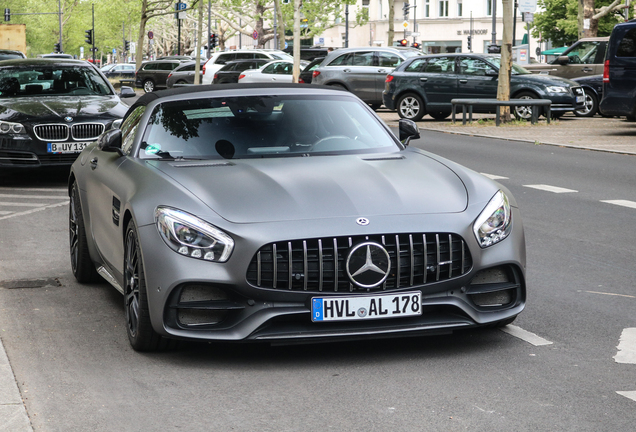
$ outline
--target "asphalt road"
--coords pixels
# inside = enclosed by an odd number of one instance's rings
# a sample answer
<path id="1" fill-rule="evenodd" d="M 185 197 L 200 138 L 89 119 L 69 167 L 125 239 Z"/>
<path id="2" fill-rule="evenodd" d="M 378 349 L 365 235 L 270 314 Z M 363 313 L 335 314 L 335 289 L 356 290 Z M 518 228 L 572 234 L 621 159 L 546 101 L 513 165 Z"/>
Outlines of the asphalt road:
<path id="1" fill-rule="evenodd" d="M 365 342 L 279 347 L 263 345 L 187 344 L 172 352 L 140 355 L 131 349 L 126 338 L 122 297 L 107 284 L 78 285 L 72 277 L 69 261 L 63 172 L 0 178 L 0 320 L 0 335 L 34 431 L 153 431 L 158 430 L 219 431 L 537 431 L 633 431 L 636 418 L 636 360 L 628 353 L 636 348 L 625 329 L 635 328 L 636 285 L 633 223 L 636 219 L 636 157 L 425 132 L 414 144 L 499 179 L 514 194 L 524 217 L 528 249 L 528 305 L 508 333 L 498 330 L 465 331 L 446 336 Z M 4 430 L 2 416 L 7 406 L 0 403 L 0 431 Z M 41 287 L 10 288 L 30 282 Z M 5 203 L 32 204 L 26 208 Z"/>

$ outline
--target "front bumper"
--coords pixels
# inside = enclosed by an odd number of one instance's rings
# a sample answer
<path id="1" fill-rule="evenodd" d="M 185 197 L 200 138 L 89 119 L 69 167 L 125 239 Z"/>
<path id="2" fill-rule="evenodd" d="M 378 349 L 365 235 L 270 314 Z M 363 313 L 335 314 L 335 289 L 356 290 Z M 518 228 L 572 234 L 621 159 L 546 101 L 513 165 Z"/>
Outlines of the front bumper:
<path id="1" fill-rule="evenodd" d="M 47 152 L 47 143 L 31 137 L 22 136 L 16 137 L 10 136 L 0 137 L 0 167 L 9 168 L 30 168 L 47 167 L 66 166 L 70 167 L 77 158 L 80 153 L 51 153 Z"/>
<path id="2" fill-rule="evenodd" d="M 228 341 L 266 341 L 280 343 L 309 340 L 335 340 L 385 337 L 446 332 L 461 328 L 484 326 L 514 317 L 524 309 L 526 297 L 525 274 L 525 239 L 518 209 L 513 209 L 513 231 L 507 239 L 487 249 L 481 249 L 477 244 L 465 215 L 450 215 L 405 216 L 373 220 L 379 232 L 394 232 L 396 226 L 436 226 L 438 232 L 453 232 L 464 239 L 472 257 L 472 267 L 461 276 L 442 281 L 386 290 L 379 289 L 330 292 L 260 288 L 247 282 L 246 272 L 250 262 L 261 246 L 280 239 L 266 238 L 257 224 L 238 227 L 241 232 L 230 233 L 236 242 L 234 251 L 228 262 L 223 264 L 206 262 L 178 255 L 166 246 L 154 225 L 139 227 L 139 233 L 146 276 L 150 314 L 153 327 L 158 333 L 171 338 Z M 312 297 L 348 296 L 411 292 L 422 292 L 422 315 L 417 317 L 335 322 L 312 322 L 310 306 Z M 272 223 L 266 230 L 290 239 L 303 238 L 307 231 L 307 221 L 300 223 Z M 355 235 L 360 233 L 334 232 L 334 221 L 316 221 L 311 234 L 340 235 Z M 494 273 L 507 273 L 507 281 L 498 284 L 492 281 L 478 284 L 475 275 L 483 282 L 487 269 L 496 269 Z M 202 298 L 184 298 L 181 291 L 193 287 L 193 291 L 206 292 Z M 502 294 L 508 297 L 502 304 L 483 304 Z M 466 228 L 461 230 L 450 229 L 459 222 Z"/>

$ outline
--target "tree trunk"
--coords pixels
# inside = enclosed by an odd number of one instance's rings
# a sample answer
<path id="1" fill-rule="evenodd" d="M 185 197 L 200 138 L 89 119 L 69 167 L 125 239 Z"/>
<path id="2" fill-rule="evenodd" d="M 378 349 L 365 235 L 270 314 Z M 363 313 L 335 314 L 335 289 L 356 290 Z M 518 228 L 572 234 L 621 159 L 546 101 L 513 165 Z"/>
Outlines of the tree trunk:
<path id="1" fill-rule="evenodd" d="M 510 77 L 512 61 L 512 37 L 513 15 L 512 0 L 502 0 L 503 10 L 503 29 L 500 66 L 499 73 L 499 79 L 497 95 L 497 99 L 503 101 L 510 100 Z M 503 122 L 510 122 L 510 107 L 501 107 L 501 116 Z"/>
<path id="2" fill-rule="evenodd" d="M 278 35 L 277 33 L 278 41 L 278 47 L 274 48 L 282 50 L 285 48 L 285 28 L 283 15 L 281 7 L 281 3 L 280 0 L 274 0 L 275 5 L 276 9 L 276 17 L 278 29 Z"/>
<path id="3" fill-rule="evenodd" d="M 200 0 L 198 10 L 199 14 L 198 21 L 198 34 L 196 48 L 196 56 L 195 71 L 194 84 L 196 85 L 200 84 L 200 78 L 201 56 L 201 51 L 203 32 L 203 2 L 204 1 Z"/>
<path id="4" fill-rule="evenodd" d="M 578 31 L 579 39 L 589 37 L 596 37 L 598 32 L 598 19 L 594 19 L 595 11 L 595 0 L 578 0 Z M 587 21 L 589 23 L 587 30 L 585 24 Z"/>
<path id="5" fill-rule="evenodd" d="M 388 22 L 389 26 L 388 33 L 388 41 L 387 46 L 391 47 L 392 45 L 393 47 L 394 33 L 395 8 L 395 0 L 389 0 L 388 3 L 389 11 Z"/>
<path id="6" fill-rule="evenodd" d="M 293 78 L 293 83 L 298 83 L 299 76 L 300 72 L 300 12 L 301 0 L 294 0 L 294 17 L 293 40 L 293 68 L 292 72 Z"/>
<path id="7" fill-rule="evenodd" d="M 138 50 L 142 50 L 144 39 L 146 24 L 148 20 L 147 13 L 148 0 L 142 0 L 141 17 L 138 40 L 137 43 Z M 143 54 L 136 57 L 136 70 L 139 70 L 141 66 L 143 58 Z"/>

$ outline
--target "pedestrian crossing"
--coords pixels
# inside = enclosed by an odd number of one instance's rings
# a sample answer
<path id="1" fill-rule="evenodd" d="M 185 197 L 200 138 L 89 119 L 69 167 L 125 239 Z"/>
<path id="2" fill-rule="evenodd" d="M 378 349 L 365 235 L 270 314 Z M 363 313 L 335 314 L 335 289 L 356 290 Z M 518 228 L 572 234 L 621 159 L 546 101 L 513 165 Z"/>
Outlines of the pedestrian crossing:
<path id="1" fill-rule="evenodd" d="M 57 207 L 68 205 L 69 199 L 66 189 L 58 187 L 54 188 L 20 188 L 0 187 L 0 221 L 11 218 L 19 217 Z"/>

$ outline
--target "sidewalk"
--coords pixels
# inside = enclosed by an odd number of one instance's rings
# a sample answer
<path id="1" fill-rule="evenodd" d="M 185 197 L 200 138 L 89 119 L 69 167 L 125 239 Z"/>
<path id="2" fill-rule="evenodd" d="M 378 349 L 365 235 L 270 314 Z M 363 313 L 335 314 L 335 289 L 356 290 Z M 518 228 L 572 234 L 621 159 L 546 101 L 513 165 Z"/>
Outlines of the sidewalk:
<path id="1" fill-rule="evenodd" d="M 559 120 L 554 120 L 548 125 L 543 117 L 536 125 L 529 124 L 525 125 L 513 124 L 496 127 L 494 123 L 495 114 L 474 114 L 472 124 L 462 125 L 460 112 L 455 124 L 449 118 L 443 121 L 438 121 L 426 116 L 417 123 L 421 129 L 474 136 L 523 141 L 534 143 L 617 153 L 636 155 L 636 122 L 629 122 L 622 118 L 605 118 L 598 116 L 591 118 L 577 117 L 572 114 L 567 114 Z M 377 114 L 391 127 L 397 127 L 399 118 L 398 113 L 380 109 Z M 479 120 L 489 119 L 493 120 L 483 124 L 479 124 Z"/>

